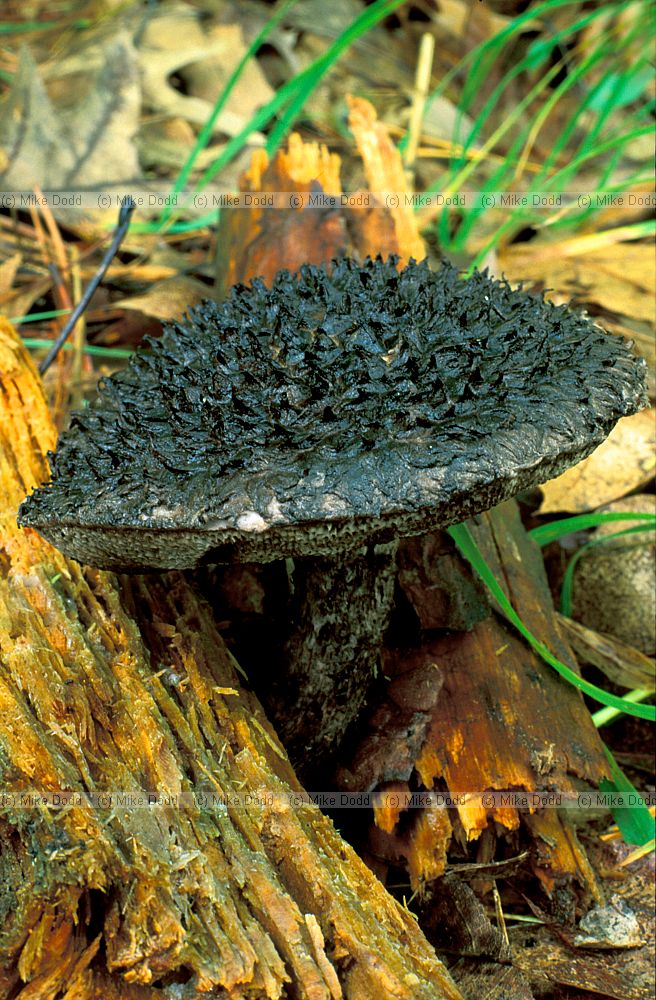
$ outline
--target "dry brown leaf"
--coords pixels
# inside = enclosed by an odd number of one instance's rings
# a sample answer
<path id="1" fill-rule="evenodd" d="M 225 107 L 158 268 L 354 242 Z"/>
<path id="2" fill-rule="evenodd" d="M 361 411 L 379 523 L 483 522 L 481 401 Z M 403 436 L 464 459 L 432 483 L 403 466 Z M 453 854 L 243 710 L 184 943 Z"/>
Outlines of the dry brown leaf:
<path id="1" fill-rule="evenodd" d="M 543 500 L 539 510 L 541 514 L 557 512 L 586 512 L 624 496 L 647 483 L 653 477 L 656 466 L 656 410 L 651 408 L 620 420 L 609 436 L 589 457 L 568 470 L 560 476 L 541 485 Z"/>
<path id="2" fill-rule="evenodd" d="M 499 15 L 487 4 L 473 4 L 466 0 L 440 0 L 439 7 L 434 16 L 436 23 L 440 24 L 450 33 L 458 37 L 466 38 L 471 45 L 472 31 L 482 40 L 490 38 L 508 27 L 510 20 L 507 16 Z"/>
<path id="3" fill-rule="evenodd" d="M 501 268 L 510 281 L 524 281 L 539 282 L 548 288 L 595 303 L 611 312 L 649 321 L 656 324 L 656 271 L 652 244 L 619 242 L 607 246 L 607 241 L 601 242 L 595 233 L 590 236 L 539 246 L 530 251 L 522 244 L 507 248 L 500 253 Z"/>
<path id="4" fill-rule="evenodd" d="M 628 198 L 613 198 L 608 205 L 601 208 L 594 214 L 595 231 L 605 232 L 614 227 L 622 227 L 633 222 L 637 222 L 645 218 L 645 204 L 636 199 L 634 204 L 627 204 Z M 625 150 L 627 158 L 642 163 L 649 162 L 653 157 L 654 137 L 650 134 L 634 138 L 627 146 Z M 578 183 L 579 189 L 583 191 L 595 191 L 598 185 L 598 178 L 592 173 L 589 177 L 582 175 Z M 626 186 L 634 193 L 646 193 L 651 196 L 654 188 L 653 181 L 648 181 L 641 183 L 631 183 Z"/>
<path id="5" fill-rule="evenodd" d="M 184 166 L 196 139 L 194 130 L 188 121 L 180 117 L 144 121 L 136 140 L 143 168 L 151 167 L 160 170 L 165 167 L 178 171 Z M 195 167 L 202 172 L 216 159 L 217 151 L 213 145 L 198 152 L 195 161 Z"/>
<path id="6" fill-rule="evenodd" d="M 209 288 L 201 282 L 185 276 L 178 276 L 154 283 L 146 294 L 120 300 L 112 305 L 119 307 L 135 310 L 164 321 L 178 319 L 192 306 L 209 297 Z"/>
<path id="7" fill-rule="evenodd" d="M 594 665 L 615 683 L 626 688 L 656 690 L 655 660 L 644 653 L 609 634 L 591 629 L 572 619 L 556 613 L 559 629 L 574 650 L 579 660 Z M 618 525 L 613 523 L 613 530 L 617 530 Z"/>
<path id="8" fill-rule="evenodd" d="M 457 132 L 460 142 L 465 142 L 469 137 L 474 127 L 474 122 L 470 117 L 458 109 L 456 105 L 443 95 L 438 95 L 430 101 L 422 121 L 422 134 L 441 139 L 450 140 Z M 478 144 L 473 142 L 472 149 L 478 148 Z"/>
<path id="9" fill-rule="evenodd" d="M 620 227 L 601 232 L 590 233 L 554 243 L 522 244 L 504 248 L 499 255 L 499 268 L 511 282 L 521 281 L 539 284 L 547 289 L 547 297 L 557 302 L 568 302 L 574 295 L 579 303 L 588 304 L 591 311 L 599 316 L 598 323 L 612 332 L 631 337 L 634 351 L 645 358 L 649 369 L 649 390 L 653 395 L 656 385 L 656 348 L 654 342 L 654 329 L 656 325 L 656 269 L 652 244 L 627 241 L 631 234 L 630 227 Z"/>
<path id="10" fill-rule="evenodd" d="M 136 53 L 127 33 L 120 32 L 103 45 L 99 66 L 83 88 L 77 87 L 75 103 L 62 108 L 56 107 L 48 95 L 40 73 L 29 51 L 22 49 L 19 67 L 11 91 L 0 110 L 0 133 L 2 144 L 8 152 L 9 165 L 0 178 L 7 189 L 30 191 L 36 182 L 43 190 L 68 189 L 110 182 L 135 181 L 140 173 L 133 137 L 138 127 L 141 102 Z"/>
<path id="11" fill-rule="evenodd" d="M 12 321 L 28 314 L 34 303 L 52 288 L 52 280 L 48 278 L 36 280 L 27 285 L 14 289 L 14 293 L 4 297 L 0 308 L 0 312 Z"/>
<path id="12" fill-rule="evenodd" d="M 605 329 L 611 332 L 625 337 L 633 343 L 633 352 L 646 359 L 648 367 L 648 392 L 651 399 L 656 398 L 656 338 L 651 324 L 629 317 L 622 317 L 618 320 L 606 314 L 601 322 Z"/>
<path id="13" fill-rule="evenodd" d="M 204 26 L 197 12 L 185 4 L 169 4 L 161 13 L 149 20 L 142 37 L 139 52 L 144 101 L 157 113 L 183 118 L 199 126 L 205 125 L 211 115 L 215 101 L 224 88 L 230 75 L 244 55 L 245 49 L 241 28 L 237 24 Z M 215 123 L 213 132 L 234 136 L 245 127 L 255 111 L 274 95 L 256 61 L 250 60 L 232 93 L 230 101 Z M 176 74 L 185 82 L 186 94 L 174 89 L 171 83 L 171 74 Z M 253 138 L 262 140 L 260 133 L 254 133 Z"/>

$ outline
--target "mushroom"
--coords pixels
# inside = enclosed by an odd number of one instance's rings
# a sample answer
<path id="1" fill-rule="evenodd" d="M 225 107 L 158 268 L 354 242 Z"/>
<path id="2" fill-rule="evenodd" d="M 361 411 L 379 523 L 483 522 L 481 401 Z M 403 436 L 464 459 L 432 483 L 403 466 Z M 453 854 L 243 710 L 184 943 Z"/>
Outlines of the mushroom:
<path id="1" fill-rule="evenodd" d="M 225 303 L 204 302 L 133 356 L 126 370 L 100 382 L 98 399 L 73 418 L 51 458 L 52 479 L 22 503 L 18 523 L 35 528 L 70 556 L 93 565 L 125 571 L 195 567 L 203 563 L 293 561 L 294 620 L 287 646 L 285 736 L 290 750 L 298 756 L 329 751 L 357 716 L 375 672 L 393 598 L 397 539 L 451 525 L 542 482 L 591 453 L 620 417 L 645 405 L 644 362 L 633 357 L 626 343 L 570 310 L 477 272 L 465 281 L 449 263 L 436 272 L 413 261 L 399 273 L 394 257 L 357 263 L 349 259 L 277 274 L 270 289 L 259 279 L 233 288 Z"/>

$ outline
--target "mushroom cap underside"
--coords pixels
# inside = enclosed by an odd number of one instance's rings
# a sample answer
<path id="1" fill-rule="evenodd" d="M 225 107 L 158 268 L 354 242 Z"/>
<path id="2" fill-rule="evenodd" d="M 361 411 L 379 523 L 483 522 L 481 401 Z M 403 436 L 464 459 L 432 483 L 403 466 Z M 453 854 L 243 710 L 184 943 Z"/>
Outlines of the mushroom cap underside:
<path id="1" fill-rule="evenodd" d="M 619 418 L 646 405 L 645 366 L 620 338 L 609 336 L 585 317 L 477 272 L 466 281 L 447 263 L 437 272 L 414 262 L 399 273 L 391 260 L 336 261 L 331 268 L 307 266 L 296 276 L 281 271 L 270 289 L 257 279 L 250 287 L 237 286 L 224 304 L 204 303 L 133 356 L 126 370 L 100 384 L 98 399 L 74 418 L 52 458 L 52 480 L 23 502 L 19 518 L 79 561 L 119 569 L 182 568 L 210 561 L 265 561 L 288 556 L 319 555 L 453 524 L 546 480 L 588 455 L 605 437 Z"/>

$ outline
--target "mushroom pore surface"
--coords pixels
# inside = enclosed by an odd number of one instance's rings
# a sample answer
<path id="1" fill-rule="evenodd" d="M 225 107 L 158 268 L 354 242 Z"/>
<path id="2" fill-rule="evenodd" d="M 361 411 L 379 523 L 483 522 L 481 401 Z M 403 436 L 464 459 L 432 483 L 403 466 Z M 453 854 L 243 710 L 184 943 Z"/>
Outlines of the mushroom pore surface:
<path id="1" fill-rule="evenodd" d="M 74 417 L 51 459 L 52 479 L 22 504 L 19 522 L 35 527 L 71 556 L 93 564 L 125 569 L 176 568 L 232 559 L 263 561 L 294 555 L 321 554 L 453 523 L 553 476 L 594 450 L 619 418 L 645 405 L 644 366 L 620 338 L 606 334 L 585 317 L 478 272 L 466 280 L 447 262 L 436 272 L 414 261 L 399 273 L 392 258 L 303 267 L 297 276 L 282 270 L 269 288 L 260 280 L 234 287 L 224 303 L 204 302 L 135 354 L 124 371 L 100 383 L 98 399 Z"/>

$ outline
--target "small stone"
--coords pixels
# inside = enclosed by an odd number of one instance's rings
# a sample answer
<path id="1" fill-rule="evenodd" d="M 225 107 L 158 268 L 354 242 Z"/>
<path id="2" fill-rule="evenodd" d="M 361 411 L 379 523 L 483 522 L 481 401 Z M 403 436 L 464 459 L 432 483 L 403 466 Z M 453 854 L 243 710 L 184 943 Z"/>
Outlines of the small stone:
<path id="1" fill-rule="evenodd" d="M 644 943 L 636 916 L 620 896 L 613 896 L 608 906 L 593 908 L 579 923 L 580 932 L 574 937 L 574 945 L 581 947 L 604 949 L 613 949 L 637 947 Z"/>
<path id="2" fill-rule="evenodd" d="M 611 635 L 650 656 L 656 654 L 656 540 L 652 530 L 637 534 L 628 535 L 592 549 L 581 557 L 574 573 L 573 617 L 588 627 Z M 656 497 L 652 495 L 638 495 L 611 503 L 601 509 L 605 512 L 656 512 Z M 598 538 L 638 525 L 636 521 L 618 522 L 600 525 L 591 537 Z"/>

